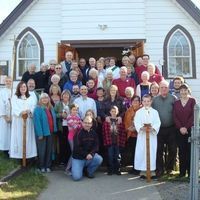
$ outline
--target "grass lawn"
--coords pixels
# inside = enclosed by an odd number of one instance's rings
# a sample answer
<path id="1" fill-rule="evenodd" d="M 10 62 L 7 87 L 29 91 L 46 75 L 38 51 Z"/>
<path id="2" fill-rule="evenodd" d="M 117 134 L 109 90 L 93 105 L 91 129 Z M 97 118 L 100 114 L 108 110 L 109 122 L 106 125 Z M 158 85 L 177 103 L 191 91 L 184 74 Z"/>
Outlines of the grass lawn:
<path id="1" fill-rule="evenodd" d="M 46 177 L 40 173 L 39 173 L 34 169 L 36 168 L 32 168 L 18 176 L 7 182 L 9 183 L 0 187 L 0 198 L 1 200 L 6 199 L 30 200 L 35 199 L 44 188 L 46 187 L 48 182 Z M 6 175 L 21 164 L 18 161 L 6 158 L 1 152 L 0 155 L 0 177 L 2 177 Z"/>
<path id="2" fill-rule="evenodd" d="M 0 154 L 0 179 L 6 175 L 11 171 L 18 167 L 19 167 L 20 164 L 19 161 L 12 159 L 7 158 L 1 151 Z"/>
<path id="3" fill-rule="evenodd" d="M 37 172 L 35 172 L 37 171 L 33 168 L 28 171 L 20 175 L 12 180 L 8 182 L 8 184 L 0 188 L 0 199 L 10 199 L 27 200 L 31 200 L 36 199 L 36 198 L 42 190 L 46 187 L 48 182 L 46 177 L 43 175 Z"/>

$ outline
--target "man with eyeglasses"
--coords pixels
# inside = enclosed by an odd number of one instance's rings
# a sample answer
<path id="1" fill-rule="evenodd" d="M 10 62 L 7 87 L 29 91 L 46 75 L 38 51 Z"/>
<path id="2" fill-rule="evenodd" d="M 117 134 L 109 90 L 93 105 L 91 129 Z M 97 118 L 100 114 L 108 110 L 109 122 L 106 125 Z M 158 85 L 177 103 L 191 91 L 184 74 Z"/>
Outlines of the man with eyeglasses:
<path id="1" fill-rule="evenodd" d="M 97 134 L 92 128 L 92 119 L 89 115 L 83 119 L 82 127 L 83 125 L 83 127 L 78 134 L 75 134 L 74 139 L 74 147 L 72 157 L 72 177 L 74 181 L 78 181 L 82 178 L 84 167 L 86 170 L 86 176 L 89 178 L 94 178 L 94 173 L 101 164 L 103 160 L 103 158 L 98 154 L 97 153 L 99 147 L 98 142 L 98 138 Z"/>
<path id="2" fill-rule="evenodd" d="M 63 73 L 61 64 L 57 64 L 55 67 L 55 74 L 57 74 L 60 78 L 59 85 L 61 89 L 62 91 L 65 84 L 68 80 L 68 75 L 64 73 Z"/>

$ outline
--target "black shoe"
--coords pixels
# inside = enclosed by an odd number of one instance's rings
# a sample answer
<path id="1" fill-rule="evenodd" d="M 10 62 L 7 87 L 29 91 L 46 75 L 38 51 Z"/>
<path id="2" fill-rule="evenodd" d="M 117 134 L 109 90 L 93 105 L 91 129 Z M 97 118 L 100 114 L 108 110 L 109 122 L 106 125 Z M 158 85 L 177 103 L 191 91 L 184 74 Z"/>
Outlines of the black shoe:
<path id="1" fill-rule="evenodd" d="M 129 174 L 138 175 L 140 174 L 140 171 L 138 170 L 133 169 L 128 172 Z"/>
<path id="2" fill-rule="evenodd" d="M 109 171 L 108 170 L 107 175 L 113 175 L 113 173 Z"/>
<path id="3" fill-rule="evenodd" d="M 91 179 L 95 178 L 95 177 L 92 173 L 92 175 L 87 174 L 87 177 Z"/>
<path id="4" fill-rule="evenodd" d="M 140 178 L 142 179 L 146 179 L 146 176 L 145 175 L 141 175 Z"/>
<path id="5" fill-rule="evenodd" d="M 121 175 L 121 171 L 116 171 L 115 174 L 117 175 Z"/>
<path id="6" fill-rule="evenodd" d="M 150 179 L 154 180 L 158 180 L 158 177 L 155 175 L 150 177 L 152 178 Z"/>
<path id="7" fill-rule="evenodd" d="M 162 177 L 164 173 L 161 171 L 156 171 L 156 174 L 157 178 L 158 178 Z"/>

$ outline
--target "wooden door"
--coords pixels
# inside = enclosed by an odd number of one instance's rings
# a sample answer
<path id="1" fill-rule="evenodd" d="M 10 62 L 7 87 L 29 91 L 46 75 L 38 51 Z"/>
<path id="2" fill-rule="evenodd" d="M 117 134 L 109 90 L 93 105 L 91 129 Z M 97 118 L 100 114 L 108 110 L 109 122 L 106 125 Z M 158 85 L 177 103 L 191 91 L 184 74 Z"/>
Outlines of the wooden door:
<path id="1" fill-rule="evenodd" d="M 64 60 L 65 60 L 65 54 L 67 51 L 71 51 L 73 54 L 73 59 L 77 61 L 78 61 L 78 53 L 76 49 L 70 46 L 70 44 L 66 44 L 58 43 L 57 46 L 57 62 L 59 63 Z"/>
<path id="2" fill-rule="evenodd" d="M 144 53 L 144 42 L 140 42 L 136 43 L 135 47 L 133 47 L 132 52 L 135 56 L 136 57 L 142 56 Z"/>

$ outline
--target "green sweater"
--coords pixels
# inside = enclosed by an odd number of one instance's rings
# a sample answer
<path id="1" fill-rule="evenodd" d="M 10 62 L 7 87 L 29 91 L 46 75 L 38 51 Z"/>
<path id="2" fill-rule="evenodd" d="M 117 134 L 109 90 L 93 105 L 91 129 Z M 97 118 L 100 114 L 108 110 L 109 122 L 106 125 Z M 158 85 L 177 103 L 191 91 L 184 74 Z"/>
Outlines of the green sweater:
<path id="1" fill-rule="evenodd" d="M 158 111 L 161 122 L 161 127 L 169 127 L 174 125 L 173 114 L 173 106 L 176 99 L 176 97 L 170 94 L 169 93 L 166 97 L 162 97 L 161 95 L 158 96 L 153 99 L 152 107 Z"/>

